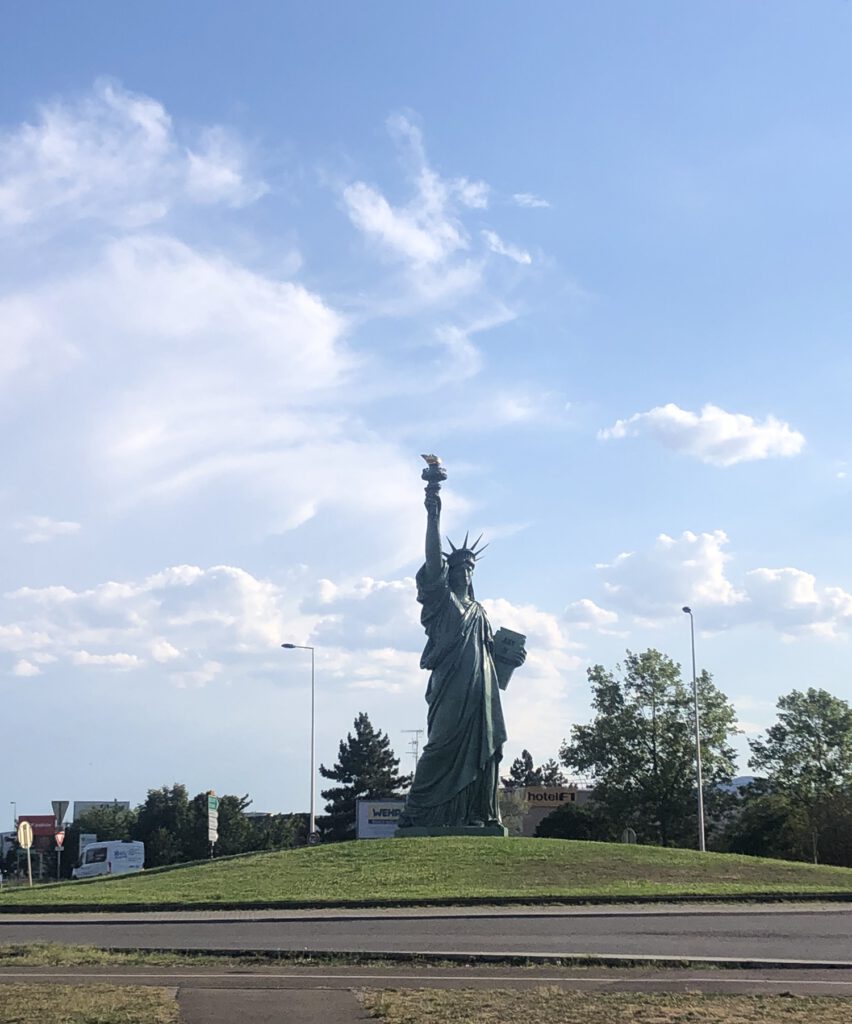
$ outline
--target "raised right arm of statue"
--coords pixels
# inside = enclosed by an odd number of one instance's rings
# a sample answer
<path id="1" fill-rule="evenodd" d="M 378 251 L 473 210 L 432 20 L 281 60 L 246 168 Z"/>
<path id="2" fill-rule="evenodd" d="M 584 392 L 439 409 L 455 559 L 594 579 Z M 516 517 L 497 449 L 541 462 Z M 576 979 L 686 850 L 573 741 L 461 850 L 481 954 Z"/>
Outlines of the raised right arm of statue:
<path id="1" fill-rule="evenodd" d="M 440 494 L 430 488 L 426 493 L 425 505 L 427 512 L 427 524 L 425 546 L 426 565 L 430 576 L 437 576 L 442 570 L 442 558 L 440 534 L 440 523 L 441 501 Z"/>

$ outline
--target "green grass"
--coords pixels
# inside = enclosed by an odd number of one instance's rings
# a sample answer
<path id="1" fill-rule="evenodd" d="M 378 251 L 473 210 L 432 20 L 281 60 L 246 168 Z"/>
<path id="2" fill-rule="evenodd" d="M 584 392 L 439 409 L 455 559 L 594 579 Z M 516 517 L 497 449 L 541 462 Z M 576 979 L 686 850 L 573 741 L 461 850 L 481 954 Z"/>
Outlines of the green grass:
<path id="1" fill-rule="evenodd" d="M 117 986 L 98 984 L 76 985 L 1 983 L 0 988 L 0 1024 L 36 1024 L 142 1024 L 180 1024 L 180 1015 L 173 992 L 162 988 L 143 986 Z"/>
<path id="2" fill-rule="evenodd" d="M 852 894 L 852 869 L 655 847 L 517 838 L 469 838 L 463 837 L 356 842 L 254 855 L 150 873 L 9 891 L 0 894 L 0 909 L 83 907 L 97 909 L 131 905 L 147 909 L 178 905 L 187 907 L 343 905 L 376 902 L 390 905 L 433 901 L 603 899 L 627 900 L 644 897 L 789 895 L 794 894 Z"/>
<path id="3" fill-rule="evenodd" d="M 847 1024 L 852 1017 L 852 999 L 841 997 L 809 997 L 701 994 L 697 993 L 603 993 L 566 991 L 554 985 L 532 990 L 444 990 L 440 989 L 363 991 L 358 996 L 371 1015 L 388 1024 L 503 1024 L 507 1021 L 521 1020 L 528 1024 L 623 1024 L 629 1020 L 650 1024 L 812 1024 Z"/>
<path id="4" fill-rule="evenodd" d="M 307 954 L 296 951 L 274 949 L 245 953 L 234 951 L 172 951 L 133 949 L 113 949 L 59 943 L 35 942 L 14 944 L 0 944 L 0 981 L 6 968 L 41 967 L 214 967 L 220 970 L 242 971 L 247 968 L 256 970 L 267 967 L 305 967 L 354 966 L 386 969 L 399 966 L 400 958 L 389 959 L 366 953 L 341 954 L 332 952 Z M 470 962 L 446 960 L 426 954 L 414 954 L 405 958 L 406 969 L 421 969 L 469 967 Z M 501 970 L 502 964 L 477 964 L 479 970 Z M 534 965 L 524 962 L 523 967 Z"/>

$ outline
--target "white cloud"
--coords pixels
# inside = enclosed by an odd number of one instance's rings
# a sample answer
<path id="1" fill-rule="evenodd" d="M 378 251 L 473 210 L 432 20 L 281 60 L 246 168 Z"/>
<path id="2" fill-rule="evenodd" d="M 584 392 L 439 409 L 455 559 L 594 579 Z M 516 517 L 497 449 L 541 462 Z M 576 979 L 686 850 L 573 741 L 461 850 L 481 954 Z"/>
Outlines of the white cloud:
<path id="1" fill-rule="evenodd" d="M 406 204 L 393 205 L 379 189 L 362 181 L 352 182 L 343 189 L 343 201 L 351 222 L 387 255 L 409 264 L 419 273 L 430 268 L 446 272 L 446 265 L 452 255 L 469 249 L 470 239 L 461 219 L 459 207 L 476 210 L 486 209 L 488 205 L 489 187 L 484 181 L 472 181 L 464 177 L 444 180 L 428 163 L 420 130 L 404 115 L 396 115 L 388 119 L 388 129 L 399 145 L 414 189 L 414 195 Z"/>
<path id="2" fill-rule="evenodd" d="M 121 670 L 126 670 L 141 667 L 144 663 L 142 659 L 135 655 L 124 652 L 120 652 L 105 654 L 94 654 L 84 650 L 71 653 L 71 663 L 77 666 L 106 666 Z"/>
<path id="3" fill-rule="evenodd" d="M 805 444 L 804 436 L 770 414 L 761 422 L 745 414 L 730 413 L 712 404 L 705 405 L 700 414 L 681 409 L 673 402 L 616 422 L 612 427 L 601 430 L 597 436 L 601 439 L 619 439 L 647 434 L 675 451 L 695 457 L 708 464 L 726 467 L 742 462 L 777 457 L 789 457 L 800 453 Z"/>
<path id="4" fill-rule="evenodd" d="M 550 208 L 550 203 L 546 200 L 529 193 L 515 193 L 512 198 L 517 205 L 528 208 Z"/>
<path id="5" fill-rule="evenodd" d="M 267 185 L 259 180 L 252 180 L 246 177 L 247 158 L 244 150 L 237 140 L 220 126 L 204 130 L 198 151 L 186 150 L 186 194 L 195 202 L 211 204 L 220 202 L 237 207 L 246 205 L 258 199 L 268 191 Z"/>
<path id="6" fill-rule="evenodd" d="M 15 664 L 12 670 L 13 675 L 20 677 L 31 677 L 40 675 L 42 670 L 32 661 L 25 659 L 19 659 Z"/>
<path id="7" fill-rule="evenodd" d="M 465 178 L 458 178 L 452 184 L 452 188 L 462 203 L 467 206 L 474 209 L 486 209 L 488 205 L 489 187 L 484 181 L 476 181 L 472 182 Z"/>
<path id="8" fill-rule="evenodd" d="M 687 530 L 677 539 L 664 534 L 659 535 L 653 548 L 645 552 L 628 552 L 618 555 L 612 563 L 598 565 L 608 603 L 643 619 L 665 618 L 679 614 L 683 605 L 699 605 L 706 609 L 728 609 L 745 601 L 745 593 L 733 585 L 726 575 L 726 566 L 731 557 L 724 551 L 729 539 L 723 530 L 717 530 L 710 533 L 696 534 Z"/>
<path id="9" fill-rule="evenodd" d="M 175 646 L 162 638 L 157 638 L 150 642 L 149 648 L 151 656 L 157 663 L 166 663 L 180 657 L 181 653 Z"/>
<path id="10" fill-rule="evenodd" d="M 506 257 L 520 264 L 527 265 L 532 264 L 532 258 L 529 252 L 518 247 L 513 246 L 503 241 L 496 232 L 489 230 L 483 230 L 482 234 L 490 250 L 495 253 Z"/>
<path id="11" fill-rule="evenodd" d="M 45 376 L 61 373 L 79 401 L 65 405 L 59 439 L 85 437 L 90 455 L 81 468 L 91 473 L 90 485 L 106 485 L 125 508 L 144 500 L 183 497 L 220 481 L 235 481 L 252 515 L 280 510 L 259 529 L 293 529 L 329 506 L 358 512 L 393 509 L 408 499 L 411 467 L 392 441 L 376 437 L 344 410 L 356 385 L 350 380 L 359 367 L 343 341 L 345 320 L 304 287 L 253 273 L 223 258 L 203 254 L 171 238 L 143 236 L 112 243 L 96 267 L 0 303 L 0 317 L 28 355 L 15 374 L 18 396 L 39 396 Z"/>
<path id="12" fill-rule="evenodd" d="M 790 567 L 776 569 L 760 568 L 749 571 L 746 576 L 746 584 L 752 607 L 752 614 L 756 621 L 769 620 L 775 628 L 790 636 L 811 634 L 826 637 L 834 637 L 852 628 L 852 595 L 838 587 L 819 587 L 813 574 Z"/>
<path id="13" fill-rule="evenodd" d="M 356 227 L 379 242 L 386 250 L 403 257 L 416 265 L 440 262 L 453 252 L 467 246 L 461 230 L 444 215 L 443 210 L 420 201 L 407 208 L 394 208 L 377 190 L 362 182 L 357 182 L 344 188 L 343 196 L 351 220 Z"/>
<path id="14" fill-rule="evenodd" d="M 161 220 L 181 198 L 197 202 L 222 202 L 239 207 L 264 193 L 266 187 L 249 174 L 241 147 L 220 127 L 206 129 L 197 152 L 179 142 L 166 109 L 153 98 L 128 92 L 115 82 L 100 80 L 89 93 L 72 102 L 57 100 L 40 108 L 37 120 L 0 136 L 0 226 L 14 228 L 51 221 L 56 224 L 94 218 L 129 229 Z"/>
<path id="15" fill-rule="evenodd" d="M 16 529 L 23 533 L 23 541 L 29 544 L 47 542 L 61 536 L 71 535 L 78 532 L 82 525 L 76 522 L 55 520 L 50 517 L 33 515 L 29 517 L 16 525 Z"/>
<path id="16" fill-rule="evenodd" d="M 604 630 L 618 622 L 618 616 L 616 612 L 605 609 L 599 606 L 592 600 L 584 598 L 573 602 L 566 607 L 564 614 L 564 621 L 581 629 L 593 629 Z"/>
<path id="17" fill-rule="evenodd" d="M 301 610 L 305 615 L 316 615 L 319 619 L 311 636 L 320 644 L 347 649 L 384 648 L 396 648 L 407 651 L 418 649 L 422 644 L 419 616 L 414 580 L 410 578 L 387 581 L 364 577 L 346 584 L 336 584 L 329 580 L 320 580 L 314 593 L 302 601 Z"/>
<path id="18" fill-rule="evenodd" d="M 81 668 L 98 667 L 107 670 L 142 669 L 151 659 L 179 685 L 197 685 L 221 671 L 210 668 L 213 663 L 258 658 L 279 644 L 287 626 L 307 622 L 280 587 L 234 566 L 215 566 L 208 569 L 187 565 L 172 566 L 138 581 L 106 582 L 87 590 L 75 591 L 66 587 L 22 588 L 5 595 L 10 613 L 19 619 L 0 627 L 0 647 L 19 652 L 31 661 L 65 663 Z"/>
<path id="19" fill-rule="evenodd" d="M 679 539 L 660 534 L 651 550 L 619 554 L 611 563 L 599 565 L 606 602 L 644 627 L 656 627 L 682 615 L 682 606 L 694 607 L 697 628 L 710 631 L 739 626 L 765 626 L 780 632 L 786 640 L 803 637 L 836 638 L 852 632 L 852 595 L 841 587 L 820 585 L 813 574 L 796 568 L 755 568 L 744 571 L 739 579 L 729 579 L 728 570 L 731 557 L 725 550 L 730 542 L 723 530 L 699 534 L 685 531 Z M 573 603 L 566 611 L 566 620 L 582 628 L 584 617 L 591 627 L 607 626 L 609 614 L 587 599 Z"/>
<path id="20" fill-rule="evenodd" d="M 526 635 L 527 658 L 523 666 L 516 670 L 503 697 L 504 712 L 510 733 L 510 742 L 505 754 L 504 767 L 525 747 L 531 749 L 539 761 L 557 755 L 560 743 L 569 732 L 576 715 L 572 692 L 579 678 L 583 662 L 558 616 L 531 605 L 518 605 L 502 598 L 482 601 L 494 631 L 502 626 Z"/>

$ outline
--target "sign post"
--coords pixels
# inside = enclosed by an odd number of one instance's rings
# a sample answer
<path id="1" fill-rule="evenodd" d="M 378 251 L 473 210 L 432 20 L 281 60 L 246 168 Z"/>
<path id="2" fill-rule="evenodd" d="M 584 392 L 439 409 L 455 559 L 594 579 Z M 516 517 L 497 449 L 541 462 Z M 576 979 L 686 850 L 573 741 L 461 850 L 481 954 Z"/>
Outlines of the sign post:
<path id="1" fill-rule="evenodd" d="M 27 859 L 29 886 L 32 887 L 33 883 L 32 879 L 31 848 L 33 841 L 33 830 L 29 821 L 24 820 L 19 823 L 17 833 L 17 838 L 19 843 L 22 848 L 26 849 L 27 855 Z"/>
<path id="2" fill-rule="evenodd" d="M 210 857 L 213 858 L 213 848 L 218 840 L 218 816 L 219 800 L 214 791 L 210 790 L 207 798 L 208 806 L 208 841 L 210 845 Z"/>
<path id="3" fill-rule="evenodd" d="M 61 829 L 56 832 L 54 837 L 56 842 L 57 862 L 57 881 L 59 881 L 61 877 L 61 856 L 62 856 L 65 833 L 64 829 Z"/>

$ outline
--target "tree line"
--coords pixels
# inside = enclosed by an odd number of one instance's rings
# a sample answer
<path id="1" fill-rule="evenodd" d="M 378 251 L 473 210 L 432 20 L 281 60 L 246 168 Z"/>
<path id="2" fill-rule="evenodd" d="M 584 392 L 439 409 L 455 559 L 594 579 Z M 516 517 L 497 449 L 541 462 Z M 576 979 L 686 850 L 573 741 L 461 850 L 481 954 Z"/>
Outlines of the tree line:
<path id="1" fill-rule="evenodd" d="M 538 827 L 538 836 L 617 842 L 626 828 L 633 828 L 638 842 L 665 846 L 696 847 L 698 830 L 693 687 L 682 679 L 680 666 L 665 654 L 651 648 L 639 654 L 629 651 L 614 671 L 597 664 L 587 670 L 593 715 L 590 723 L 574 725 L 557 756 L 536 767 L 528 750 L 515 760 L 502 780 L 505 787 L 565 785 L 566 772 L 590 778 L 590 800 L 567 804 L 544 819 Z M 750 739 L 748 765 L 756 776 L 735 782 L 736 760 L 731 740 L 739 731 L 734 707 L 705 669 L 696 679 L 702 758 L 706 843 L 709 850 L 852 866 L 852 707 L 823 689 L 794 690 L 777 701 L 777 720 L 760 738 Z M 401 775 L 387 736 L 374 728 L 364 712 L 355 720 L 355 731 L 340 742 L 338 760 L 332 768 L 320 767 L 321 774 L 339 784 L 322 792 L 328 814 L 318 822 L 326 841 L 355 838 L 355 800 L 400 797 L 411 777 Z"/>
<path id="2" fill-rule="evenodd" d="M 68 878 L 77 859 L 81 834 L 95 834 L 99 841 L 118 840 L 142 840 L 145 844 L 145 865 L 149 868 L 209 858 L 208 827 L 208 792 L 202 792 L 190 799 L 185 785 L 175 784 L 150 790 L 143 804 L 129 809 L 117 804 L 90 809 L 66 828 L 63 855 L 60 862 L 61 876 Z M 218 840 L 213 850 L 217 856 L 287 848 L 306 843 L 308 814 L 276 814 L 253 818 L 245 814 L 251 803 L 249 796 L 224 795 L 219 797 L 218 818 Z M 56 857 L 53 852 L 46 855 L 46 877 L 56 877 Z M 7 856 L 5 870 L 14 870 L 18 852 L 13 848 Z"/>
<path id="3" fill-rule="evenodd" d="M 537 836 L 617 842 L 626 828 L 634 829 L 638 843 L 694 848 L 698 832 L 693 693 L 676 662 L 653 648 L 641 653 L 629 652 L 613 671 L 597 664 L 586 670 L 591 688 L 592 721 L 573 726 L 558 755 L 536 766 L 529 750 L 514 760 L 502 782 L 508 791 L 524 786 L 564 786 L 567 773 L 590 778 L 590 800 L 564 805 L 539 823 Z M 734 708 L 706 670 L 697 677 L 707 850 L 852 866 L 852 707 L 823 689 L 794 690 L 777 701 L 777 719 L 760 738 L 749 740 L 749 766 L 756 776 L 735 784 L 736 760 L 731 740 L 739 731 Z M 99 840 L 134 839 L 145 841 L 147 867 L 207 858 L 207 792 L 191 798 L 182 784 L 150 790 L 144 803 L 130 810 L 116 806 L 92 809 L 67 828 L 62 870 L 67 878 L 76 858 L 80 833 L 95 833 Z M 362 711 L 339 746 L 337 760 L 330 768 L 320 764 L 320 774 L 336 784 L 322 791 L 327 813 L 316 821 L 324 842 L 355 839 L 356 800 L 401 797 L 412 779 L 401 771 L 388 739 Z M 220 796 L 217 855 L 288 848 L 306 843 L 308 814 L 275 814 L 253 819 L 245 813 L 251 802 L 248 796 Z M 14 866 L 14 850 L 7 859 L 6 871 Z"/>

